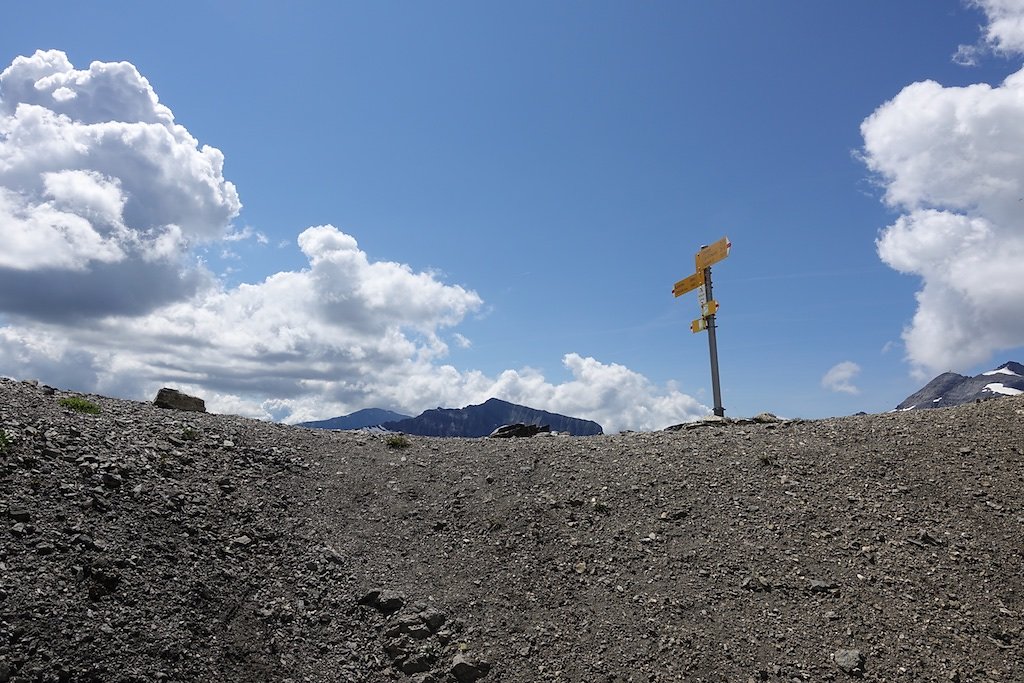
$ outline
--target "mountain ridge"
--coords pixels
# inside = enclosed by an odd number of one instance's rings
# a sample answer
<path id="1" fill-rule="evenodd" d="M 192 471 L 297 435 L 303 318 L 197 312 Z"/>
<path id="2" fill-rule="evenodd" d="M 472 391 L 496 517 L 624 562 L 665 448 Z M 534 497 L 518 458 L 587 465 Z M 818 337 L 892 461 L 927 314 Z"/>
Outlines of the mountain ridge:
<path id="1" fill-rule="evenodd" d="M 411 417 L 407 415 L 393 411 L 377 408 L 366 408 L 346 415 L 329 418 L 324 420 L 310 421 L 297 423 L 297 426 L 318 429 L 338 429 L 342 430 L 357 429 L 374 426 L 387 422 L 407 419 Z"/>
<path id="2" fill-rule="evenodd" d="M 1014 361 L 1007 361 L 993 370 L 986 371 L 972 377 L 950 372 L 940 374 L 895 407 L 899 411 L 929 409 L 955 406 L 999 397 L 1024 393 L 1024 365 Z"/>
<path id="3" fill-rule="evenodd" d="M 549 412 L 515 404 L 495 398 L 491 398 L 481 404 L 452 409 L 439 408 L 425 411 L 416 417 L 382 424 L 385 429 L 421 436 L 462 437 L 485 437 L 502 425 L 521 423 L 541 426 L 546 425 L 556 432 L 566 432 L 574 436 L 590 436 L 603 434 L 603 428 L 596 422 Z"/>

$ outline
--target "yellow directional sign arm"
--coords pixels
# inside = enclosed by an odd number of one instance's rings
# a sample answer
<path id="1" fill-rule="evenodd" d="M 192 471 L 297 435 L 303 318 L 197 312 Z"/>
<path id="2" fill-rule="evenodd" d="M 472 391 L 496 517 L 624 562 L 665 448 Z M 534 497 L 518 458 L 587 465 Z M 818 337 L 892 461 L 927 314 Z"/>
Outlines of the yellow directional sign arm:
<path id="1" fill-rule="evenodd" d="M 708 246 L 702 248 L 695 256 L 696 270 L 699 272 L 711 265 L 726 258 L 729 254 L 731 243 L 726 236 L 721 239 Z"/>
<path id="2" fill-rule="evenodd" d="M 704 276 L 703 272 L 697 272 L 675 283 L 673 290 L 674 297 L 678 297 L 703 285 L 704 283 Z"/>

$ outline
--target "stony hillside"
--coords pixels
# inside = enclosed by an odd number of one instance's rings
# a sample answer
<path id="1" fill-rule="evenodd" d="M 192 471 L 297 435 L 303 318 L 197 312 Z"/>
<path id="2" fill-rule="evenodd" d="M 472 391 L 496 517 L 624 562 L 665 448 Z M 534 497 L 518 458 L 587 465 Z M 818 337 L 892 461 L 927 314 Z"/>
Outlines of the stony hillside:
<path id="1" fill-rule="evenodd" d="M 408 447 L 394 437 L 307 430 L 232 417 L 167 411 L 142 403 L 88 396 L 102 411 L 91 415 L 60 405 L 69 393 L 0 379 L 0 520 L 0 683 L 8 681 L 509 681 L 1001 681 L 1024 681 L 1021 626 L 1024 609 L 1024 400 L 1014 397 L 959 408 L 803 422 L 702 424 L 672 432 L 501 440 L 410 437 Z"/>

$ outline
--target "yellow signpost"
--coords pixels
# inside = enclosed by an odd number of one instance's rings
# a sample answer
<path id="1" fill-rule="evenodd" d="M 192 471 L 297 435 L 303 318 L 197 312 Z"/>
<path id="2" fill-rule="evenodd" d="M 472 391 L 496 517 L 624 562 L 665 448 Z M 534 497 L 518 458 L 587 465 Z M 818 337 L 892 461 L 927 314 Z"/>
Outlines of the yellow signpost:
<path id="1" fill-rule="evenodd" d="M 728 256 L 731 245 L 726 236 L 711 245 L 702 247 L 695 255 L 696 270 L 699 272 L 705 268 L 724 259 Z"/>
<path id="2" fill-rule="evenodd" d="M 722 405 L 719 378 L 716 333 L 715 316 L 720 305 L 712 297 L 711 265 L 725 259 L 729 254 L 732 245 L 726 236 L 711 245 L 702 246 L 695 255 L 696 272 L 676 282 L 673 288 L 673 294 L 676 298 L 692 290 L 698 290 L 698 301 L 701 308 L 701 317 L 691 322 L 691 332 L 696 333 L 708 331 L 714 403 L 714 414 L 721 417 L 725 415 Z"/>
<path id="3" fill-rule="evenodd" d="M 675 283 L 673 290 L 674 296 L 678 297 L 703 285 L 704 283 L 704 277 L 703 272 L 697 272 Z"/>

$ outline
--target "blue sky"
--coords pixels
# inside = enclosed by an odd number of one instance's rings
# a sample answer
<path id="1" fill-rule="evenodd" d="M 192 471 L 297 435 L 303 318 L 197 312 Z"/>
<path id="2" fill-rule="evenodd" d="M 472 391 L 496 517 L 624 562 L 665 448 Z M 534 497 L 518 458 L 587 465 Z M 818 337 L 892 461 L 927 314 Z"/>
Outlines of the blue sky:
<path id="1" fill-rule="evenodd" d="M 62 51 L 67 61 L 25 62 L 0 84 L 0 163 L 8 209 L 0 203 L 0 234 L 15 247 L 0 263 L 1 374 L 134 398 L 147 398 L 165 383 L 206 396 L 213 409 L 293 421 L 326 417 L 372 406 L 412 412 L 499 397 L 598 420 L 611 429 L 649 429 L 696 417 L 712 405 L 706 335 L 688 330 L 698 311 L 695 295 L 673 299 L 671 284 L 692 272 L 696 248 L 728 234 L 733 253 L 714 268 L 723 402 L 730 417 L 768 410 L 786 416 L 814 417 L 889 410 L 938 371 L 974 373 L 1024 355 L 1024 293 L 1013 281 L 1024 229 L 1009 198 L 1024 195 L 1024 165 L 996 157 L 1024 137 L 1010 125 L 1024 107 L 1004 80 L 1021 69 L 1020 2 L 924 0 L 823 3 L 701 0 L 690 2 L 305 2 L 60 3 L 11 5 L 0 27 L 0 70 L 41 50 Z M 59 74 L 66 89 L 14 83 L 22 73 Z M 62 124 L 35 125 L 20 102 L 58 113 Z M 992 181 L 963 196 L 957 173 Z M 44 152 L 75 138 L 78 155 Z M 104 122 L 127 126 L 113 145 Z M 80 228 L 53 228 L 53 211 Z M 931 79 L 936 88 L 905 88 Z M 138 75 L 111 67 L 131 63 Z"/>

